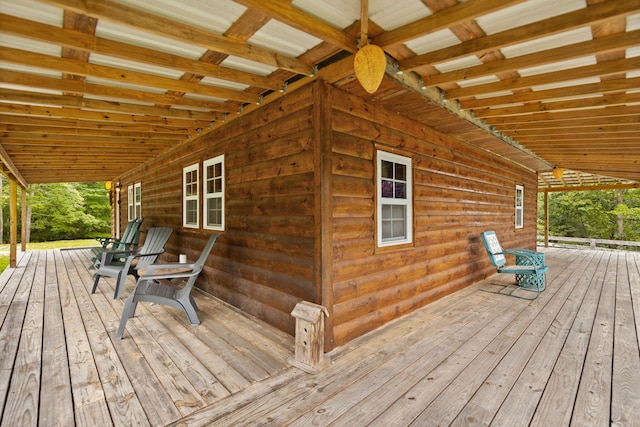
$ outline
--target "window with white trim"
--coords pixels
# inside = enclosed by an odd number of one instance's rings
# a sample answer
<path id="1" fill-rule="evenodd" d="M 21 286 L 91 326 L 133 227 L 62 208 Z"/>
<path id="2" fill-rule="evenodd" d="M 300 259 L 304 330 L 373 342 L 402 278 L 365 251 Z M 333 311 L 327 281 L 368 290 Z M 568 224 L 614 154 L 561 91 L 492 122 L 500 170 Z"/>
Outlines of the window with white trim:
<path id="1" fill-rule="evenodd" d="M 521 185 L 516 185 L 515 188 L 515 229 L 523 228 L 524 224 L 523 218 L 524 212 L 523 207 L 524 209 L 524 187 Z"/>
<path id="2" fill-rule="evenodd" d="M 131 185 L 127 187 L 127 199 L 128 217 L 128 221 L 131 221 L 135 219 L 134 201 L 133 190 L 133 185 Z"/>
<path id="3" fill-rule="evenodd" d="M 135 219 L 140 219 L 142 218 L 141 209 L 141 183 L 138 183 L 134 184 L 134 205 Z"/>
<path id="4" fill-rule="evenodd" d="M 377 150 L 377 242 L 379 247 L 383 247 L 411 243 L 412 239 L 412 163 L 411 158 Z"/>
<path id="5" fill-rule="evenodd" d="M 204 228 L 214 230 L 224 230 L 225 185 L 224 174 L 224 154 L 203 162 L 203 190 Z"/>
<path id="6" fill-rule="evenodd" d="M 128 220 L 130 221 L 142 218 L 141 211 L 141 183 L 135 183 L 137 184 L 127 186 L 127 204 Z"/>
<path id="7" fill-rule="evenodd" d="M 195 164 L 183 168 L 183 226 L 189 228 L 199 228 L 199 164 Z"/>

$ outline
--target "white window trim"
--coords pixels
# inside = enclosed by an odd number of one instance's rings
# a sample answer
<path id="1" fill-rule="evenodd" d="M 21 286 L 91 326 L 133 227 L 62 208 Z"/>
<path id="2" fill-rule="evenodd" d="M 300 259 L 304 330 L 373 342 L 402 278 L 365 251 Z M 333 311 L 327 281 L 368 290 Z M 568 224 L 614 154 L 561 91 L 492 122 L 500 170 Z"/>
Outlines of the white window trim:
<path id="1" fill-rule="evenodd" d="M 402 156 L 383 151 L 378 150 L 376 158 L 376 179 L 377 229 L 377 243 L 378 247 L 388 247 L 413 243 L 413 221 L 412 182 L 412 160 L 410 157 Z M 406 199 L 399 199 L 383 198 L 381 194 L 382 182 L 382 160 L 390 161 L 390 162 L 403 164 L 407 167 L 406 174 L 407 195 Z M 404 239 L 383 240 L 382 235 L 382 207 L 389 204 L 402 205 L 406 206 L 406 235 Z"/>
<path id="2" fill-rule="evenodd" d="M 515 228 L 518 229 L 524 228 L 524 186 L 520 185 L 515 185 L 515 198 L 514 202 L 515 206 Z M 521 198 L 518 197 L 518 193 L 521 193 Z M 520 204 L 517 203 L 520 199 Z"/>
<path id="3" fill-rule="evenodd" d="M 134 192 L 133 185 L 129 185 L 127 188 L 127 213 L 128 221 L 131 221 L 135 219 L 134 200 Z"/>
<path id="4" fill-rule="evenodd" d="M 199 228 L 200 220 L 200 210 L 199 187 L 199 182 L 200 178 L 199 173 L 199 164 L 197 163 L 183 168 L 183 227 L 188 228 Z M 197 179 L 195 189 L 196 187 L 196 195 L 187 196 L 187 180 L 187 174 L 192 171 L 196 171 Z M 187 202 L 196 200 L 197 204 L 196 215 L 196 223 L 187 223 Z"/>
<path id="5" fill-rule="evenodd" d="M 140 181 L 139 183 L 135 183 L 133 187 L 134 203 L 134 219 L 141 219 L 142 217 L 142 211 L 141 207 L 142 203 L 141 184 Z M 139 194 L 139 198 L 137 197 Z"/>
<path id="6" fill-rule="evenodd" d="M 202 189 L 203 199 L 203 228 L 210 230 L 224 231 L 225 225 L 225 171 L 224 154 L 223 154 L 207 160 L 203 162 L 203 184 Z M 208 166 L 221 163 L 222 178 L 221 191 L 219 192 L 207 193 L 207 182 L 210 178 L 207 174 Z M 221 198 L 221 224 L 208 224 L 208 199 Z"/>

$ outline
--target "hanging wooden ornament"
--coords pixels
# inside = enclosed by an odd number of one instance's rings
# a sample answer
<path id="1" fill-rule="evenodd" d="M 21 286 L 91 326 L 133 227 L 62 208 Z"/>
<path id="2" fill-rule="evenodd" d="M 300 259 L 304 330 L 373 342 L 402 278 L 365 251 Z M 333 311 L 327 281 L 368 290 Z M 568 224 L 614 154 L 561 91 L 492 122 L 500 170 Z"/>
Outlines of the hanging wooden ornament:
<path id="1" fill-rule="evenodd" d="M 364 89 L 369 93 L 375 93 L 379 87 L 385 74 L 386 66 L 386 57 L 383 49 L 375 45 L 368 44 L 364 46 L 356 52 L 354 59 L 354 69 L 356 77 Z"/>
<path id="2" fill-rule="evenodd" d="M 552 173 L 556 179 L 561 180 L 562 180 L 564 172 L 563 168 L 558 167 L 554 167 Z"/>

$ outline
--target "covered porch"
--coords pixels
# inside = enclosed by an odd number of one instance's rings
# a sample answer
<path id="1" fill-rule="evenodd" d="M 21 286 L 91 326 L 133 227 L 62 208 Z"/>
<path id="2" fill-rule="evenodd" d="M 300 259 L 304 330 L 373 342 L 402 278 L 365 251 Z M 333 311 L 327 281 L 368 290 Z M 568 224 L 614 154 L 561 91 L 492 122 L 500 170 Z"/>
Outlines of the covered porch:
<path id="1" fill-rule="evenodd" d="M 104 281 L 96 294 L 91 295 L 91 272 L 87 270 L 87 250 L 23 252 L 17 268 L 7 270 L 0 278 L 0 393 L 3 425 L 221 425 L 346 425 L 416 426 L 431 425 L 634 425 L 640 418 L 640 253 L 544 248 L 550 269 L 546 291 L 534 302 L 494 294 L 510 278 L 494 276 L 448 296 L 330 352 L 331 364 L 318 374 L 307 374 L 286 362 L 292 356 L 294 339 L 198 291 L 195 297 L 201 309 L 201 326 L 191 328 L 181 312 L 143 303 L 128 324 L 123 341 L 114 338 L 124 300 L 112 300 L 113 281 Z"/>

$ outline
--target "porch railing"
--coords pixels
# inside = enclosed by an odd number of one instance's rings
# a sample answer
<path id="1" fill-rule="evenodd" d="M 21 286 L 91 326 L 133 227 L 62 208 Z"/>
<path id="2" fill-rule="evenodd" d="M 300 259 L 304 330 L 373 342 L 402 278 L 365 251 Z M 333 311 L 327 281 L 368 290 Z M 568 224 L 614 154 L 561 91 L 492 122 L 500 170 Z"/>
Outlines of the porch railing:
<path id="1" fill-rule="evenodd" d="M 581 238 L 557 236 L 548 236 L 549 242 L 553 241 L 557 243 L 564 243 L 577 244 L 583 246 L 588 245 L 591 250 L 596 250 L 599 244 L 602 247 L 618 249 L 624 247 L 634 248 L 631 250 L 640 250 L 640 241 L 627 241 L 603 239 Z M 544 236 L 538 234 L 537 238 L 539 242 L 544 242 Z"/>

